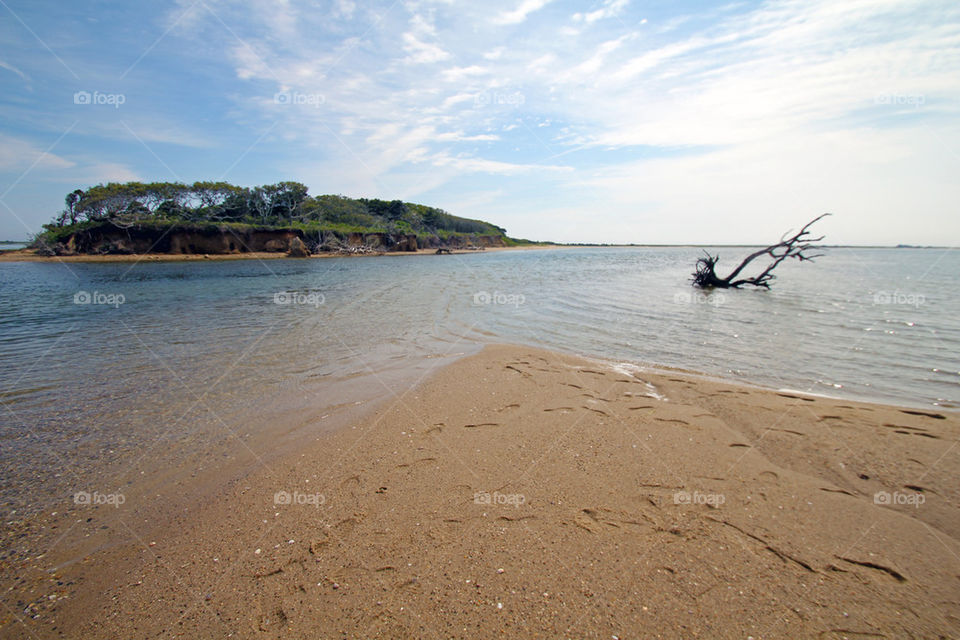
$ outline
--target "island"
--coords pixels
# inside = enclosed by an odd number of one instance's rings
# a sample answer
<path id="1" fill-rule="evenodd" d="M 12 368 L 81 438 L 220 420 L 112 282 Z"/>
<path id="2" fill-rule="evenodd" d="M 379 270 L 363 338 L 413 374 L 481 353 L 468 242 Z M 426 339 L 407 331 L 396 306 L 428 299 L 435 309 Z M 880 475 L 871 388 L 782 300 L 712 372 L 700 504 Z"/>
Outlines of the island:
<path id="1" fill-rule="evenodd" d="M 291 181 L 246 188 L 223 182 L 197 182 L 109 183 L 72 191 L 65 198 L 65 207 L 34 239 L 26 251 L 42 256 L 89 256 L 157 254 L 186 255 L 278 253 L 300 258 L 318 254 L 364 255 L 425 250 L 481 250 L 493 247 L 509 247 L 536 243 L 508 237 L 505 229 L 484 221 L 458 217 L 436 207 L 407 202 L 330 195 L 310 196 L 306 185 Z"/>

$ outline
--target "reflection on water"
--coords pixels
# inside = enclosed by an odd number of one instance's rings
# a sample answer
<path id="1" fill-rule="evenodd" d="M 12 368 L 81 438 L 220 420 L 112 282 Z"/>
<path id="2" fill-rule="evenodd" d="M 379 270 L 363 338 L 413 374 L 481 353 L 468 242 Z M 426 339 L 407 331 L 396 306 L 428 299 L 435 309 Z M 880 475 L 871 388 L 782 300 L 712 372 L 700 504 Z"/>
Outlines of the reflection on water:
<path id="1" fill-rule="evenodd" d="M 0 394 L 5 410 L 0 429 L 1 499 L 12 508 L 29 508 L 22 498 L 42 494 L 37 483 L 71 487 L 91 469 L 116 470 L 117 481 L 127 481 L 138 460 L 169 457 L 183 466 L 187 450 L 192 464 L 209 464 L 221 449 L 262 427 L 257 418 L 274 402 L 299 402 L 306 406 L 334 406 L 390 394 L 428 372 L 438 355 L 468 352 L 481 342 L 517 342 L 631 362 L 654 363 L 704 371 L 771 386 L 908 403 L 949 405 L 960 402 L 960 306 L 951 277 L 960 272 L 960 254 L 951 251 L 836 249 L 814 264 L 782 265 L 772 291 L 696 292 L 687 281 L 699 248 L 632 248 L 628 249 L 572 249 L 443 256 L 141 264 L 0 264 Z M 724 247 L 721 267 L 745 251 Z M 333 383 L 363 378 L 355 388 Z"/>

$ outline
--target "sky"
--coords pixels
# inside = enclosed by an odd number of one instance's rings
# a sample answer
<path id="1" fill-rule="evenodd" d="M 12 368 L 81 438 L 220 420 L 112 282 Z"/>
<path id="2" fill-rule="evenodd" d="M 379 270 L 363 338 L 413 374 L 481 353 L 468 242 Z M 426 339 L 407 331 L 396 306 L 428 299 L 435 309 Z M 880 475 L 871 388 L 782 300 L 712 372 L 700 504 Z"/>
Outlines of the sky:
<path id="1" fill-rule="evenodd" d="M 224 180 L 244 187 L 296 179 L 313 193 L 415 201 L 504 226 L 511 236 L 561 242 L 766 244 L 825 211 L 835 214 L 816 225 L 831 244 L 923 244 L 960 246 L 960 4 L 955 0 L 782 0 L 726 2 L 667 0 L 369 0 L 176 0 L 172 2 L 0 0 L 0 239 L 25 239 L 58 214 L 68 191 L 106 182 Z"/>

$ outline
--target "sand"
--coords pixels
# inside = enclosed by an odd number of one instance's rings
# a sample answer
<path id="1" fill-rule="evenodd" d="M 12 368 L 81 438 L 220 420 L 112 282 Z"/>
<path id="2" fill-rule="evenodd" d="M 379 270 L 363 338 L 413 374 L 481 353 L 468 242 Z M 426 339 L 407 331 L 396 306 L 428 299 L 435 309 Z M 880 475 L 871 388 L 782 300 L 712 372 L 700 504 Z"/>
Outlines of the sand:
<path id="1" fill-rule="evenodd" d="M 380 637 L 453 638 L 923 638 L 960 637 L 960 451 L 957 413 L 885 406 L 747 387 L 682 372 L 650 371 L 517 346 L 492 346 L 437 371 L 418 386 L 398 390 L 374 412 L 229 486 L 156 531 L 124 519 L 124 507 L 91 509 L 95 520 L 124 533 L 125 541 L 63 566 L 71 547 L 64 541 L 20 573 L 60 566 L 44 582 L 5 584 L 0 635 L 11 637 L 134 638 L 357 638 Z"/>

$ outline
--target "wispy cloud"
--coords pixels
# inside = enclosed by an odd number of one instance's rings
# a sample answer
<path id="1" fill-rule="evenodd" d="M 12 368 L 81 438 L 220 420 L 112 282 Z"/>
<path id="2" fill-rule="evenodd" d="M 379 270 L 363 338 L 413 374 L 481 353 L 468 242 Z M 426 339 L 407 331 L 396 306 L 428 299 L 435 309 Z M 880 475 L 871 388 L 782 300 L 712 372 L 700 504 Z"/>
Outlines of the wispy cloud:
<path id="1" fill-rule="evenodd" d="M 15 74 L 25 81 L 30 81 L 26 74 L 19 69 L 10 64 L 0 60 L 0 67 L 9 71 Z"/>
<path id="2" fill-rule="evenodd" d="M 585 13 L 578 13 L 573 16 L 576 21 L 583 21 L 589 24 L 603 19 L 618 16 L 627 6 L 630 0 L 604 0 L 601 7 L 593 11 Z"/>
<path id="3" fill-rule="evenodd" d="M 539 10 L 551 2 L 553 0 L 521 0 L 518 6 L 514 9 L 502 12 L 493 20 L 498 24 L 508 25 L 509 24 L 518 24 L 524 22 L 529 15 Z"/>
<path id="4" fill-rule="evenodd" d="M 31 142 L 21 138 L 0 134 L 0 170 L 22 171 L 32 168 L 41 171 L 51 169 L 63 169 L 73 167 L 75 163 L 54 153 L 43 149 Z"/>

